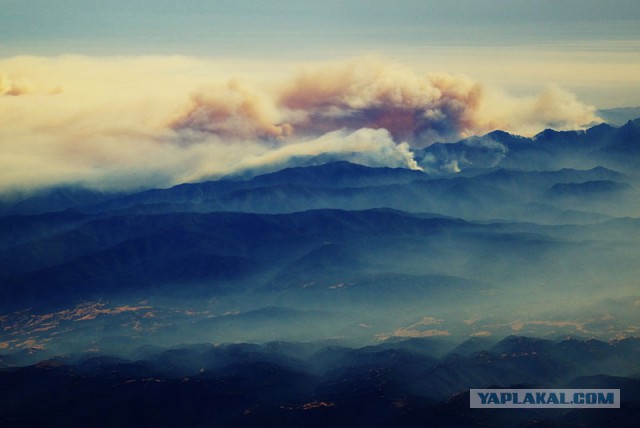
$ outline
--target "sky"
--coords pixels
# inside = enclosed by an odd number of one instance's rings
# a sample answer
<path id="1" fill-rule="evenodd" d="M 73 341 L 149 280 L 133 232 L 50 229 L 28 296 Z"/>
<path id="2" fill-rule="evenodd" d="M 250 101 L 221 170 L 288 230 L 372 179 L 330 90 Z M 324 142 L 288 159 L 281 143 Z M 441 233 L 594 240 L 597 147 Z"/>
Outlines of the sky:
<path id="1" fill-rule="evenodd" d="M 578 129 L 598 121 L 596 109 L 640 106 L 640 2 L 633 0 L 536 0 L 468 0 L 445 2 L 432 0 L 366 1 L 252 0 L 248 1 L 86 0 L 0 0 L 0 191 L 74 183 L 96 187 L 167 186 L 177 182 L 227 174 L 245 166 L 319 150 L 346 150 L 392 154 L 391 165 L 405 159 L 408 146 L 420 147 L 438 141 L 447 142 L 499 128 L 528 136 L 547 128 Z M 354 147 L 341 143 L 348 136 Z"/>
<path id="2" fill-rule="evenodd" d="M 422 71 L 439 71 L 468 74 L 487 83 L 507 83 L 513 90 L 526 91 L 547 83 L 560 84 L 579 94 L 581 98 L 600 107 L 637 106 L 640 102 L 640 3 L 635 0 L 465 0 L 449 2 L 429 0 L 369 1 L 249 0 L 186 1 L 116 0 L 106 2 L 94 0 L 2 0 L 0 19 L 0 56 L 81 54 L 86 55 L 178 55 L 217 58 L 236 58 L 262 60 L 270 63 L 340 59 L 373 52 L 415 67 Z"/>

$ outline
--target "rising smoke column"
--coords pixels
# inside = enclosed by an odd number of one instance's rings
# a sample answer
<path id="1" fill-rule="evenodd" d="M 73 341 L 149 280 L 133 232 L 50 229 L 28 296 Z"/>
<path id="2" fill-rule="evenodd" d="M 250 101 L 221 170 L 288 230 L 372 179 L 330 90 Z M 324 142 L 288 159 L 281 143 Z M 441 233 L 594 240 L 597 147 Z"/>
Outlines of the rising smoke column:
<path id="1" fill-rule="evenodd" d="M 341 63 L 331 64 L 301 71 L 279 94 L 279 103 L 286 111 L 297 132 L 304 134 L 319 134 L 342 128 L 354 130 L 360 128 L 387 129 L 397 142 L 408 141 L 415 145 L 423 145 L 439 139 L 451 140 L 474 130 L 476 125 L 474 120 L 482 94 L 482 86 L 463 76 L 451 76 L 444 74 L 419 75 L 409 68 L 368 58 Z"/>

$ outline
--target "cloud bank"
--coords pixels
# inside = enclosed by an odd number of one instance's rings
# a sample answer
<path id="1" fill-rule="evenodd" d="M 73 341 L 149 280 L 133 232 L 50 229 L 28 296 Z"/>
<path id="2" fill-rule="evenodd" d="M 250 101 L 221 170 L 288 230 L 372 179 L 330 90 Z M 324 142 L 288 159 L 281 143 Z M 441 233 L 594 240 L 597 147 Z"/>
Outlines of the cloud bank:
<path id="1" fill-rule="evenodd" d="M 67 56 L 51 58 L 23 57 L 0 59 L 0 191 L 24 190 L 72 183 L 93 188 L 124 189 L 170 185 L 251 170 L 267 170 L 289 165 L 297 159 L 325 155 L 373 166 L 418 168 L 409 147 L 422 147 L 437 141 L 448 142 L 497 129 L 530 135 L 549 127 L 574 130 L 597 120 L 594 110 L 560 88 L 551 86 L 531 96 L 515 97 L 482 85 L 469 77 L 441 73 L 421 74 L 410 68 L 369 57 L 338 63 L 307 65 L 297 70 L 263 71 L 260 64 L 233 64 L 220 60 L 203 60 L 181 57 L 124 57 L 98 58 Z M 273 78 L 265 82 L 265 74 Z"/>
<path id="2" fill-rule="evenodd" d="M 28 94 L 33 92 L 35 88 L 31 82 L 23 80 L 13 80 L 5 73 L 0 72 L 0 96 L 18 96 Z"/>

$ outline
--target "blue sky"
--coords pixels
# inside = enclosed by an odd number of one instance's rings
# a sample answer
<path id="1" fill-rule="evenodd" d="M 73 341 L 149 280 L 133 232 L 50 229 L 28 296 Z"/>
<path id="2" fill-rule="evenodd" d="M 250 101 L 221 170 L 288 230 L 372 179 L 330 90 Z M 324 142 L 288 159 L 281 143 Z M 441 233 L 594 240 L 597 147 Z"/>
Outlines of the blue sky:
<path id="1" fill-rule="evenodd" d="M 331 51 L 389 49 L 398 46 L 429 44 L 461 46 L 495 45 L 502 46 L 529 44 L 561 45 L 574 42 L 636 40 L 640 37 L 640 3 L 634 0 L 599 1 L 594 0 L 568 1 L 481 0 L 446 2 L 429 0 L 379 1 L 307 1 L 275 0 L 215 1 L 189 0 L 184 1 L 114 0 L 108 2 L 92 0 L 3 0 L 0 18 L 0 54 L 58 54 L 62 53 L 105 54 L 136 53 L 215 55 L 222 53 L 240 55 L 310 55 L 309 46 L 324 55 Z"/>

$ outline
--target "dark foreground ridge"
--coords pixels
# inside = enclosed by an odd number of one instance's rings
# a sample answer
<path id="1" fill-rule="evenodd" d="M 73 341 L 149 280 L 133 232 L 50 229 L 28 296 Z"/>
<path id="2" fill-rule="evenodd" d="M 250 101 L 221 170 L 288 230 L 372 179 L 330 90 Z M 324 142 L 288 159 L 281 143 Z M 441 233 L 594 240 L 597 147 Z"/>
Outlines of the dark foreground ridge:
<path id="1" fill-rule="evenodd" d="M 640 378 L 632 375 L 640 370 L 640 338 L 608 342 L 575 339 L 549 340 L 510 336 L 496 343 L 488 339 L 472 339 L 450 350 L 433 339 L 413 339 L 387 342 L 363 348 L 352 348 L 324 342 L 310 343 L 272 342 L 267 344 L 199 345 L 171 349 L 147 348 L 137 350 L 138 358 L 128 359 L 92 354 L 58 357 L 28 367 L 0 369 L 0 423 L 4 426 L 211 426 L 292 426 L 433 426 L 440 427 L 529 426 L 598 427 L 613 417 L 617 426 L 630 427 L 640 419 Z M 492 410 L 470 409 L 468 389 L 489 387 L 566 388 L 621 388 L 622 408 L 611 410 L 534 409 L 528 410 Z"/>

